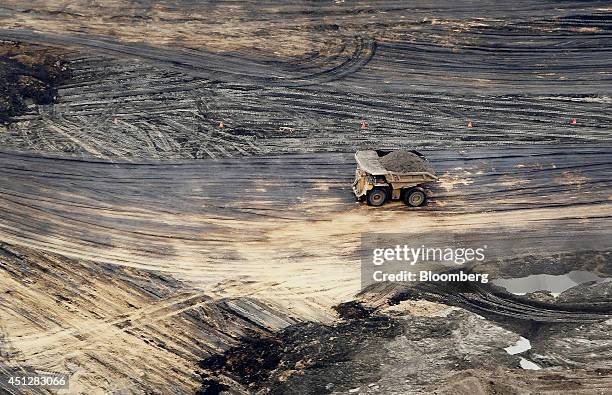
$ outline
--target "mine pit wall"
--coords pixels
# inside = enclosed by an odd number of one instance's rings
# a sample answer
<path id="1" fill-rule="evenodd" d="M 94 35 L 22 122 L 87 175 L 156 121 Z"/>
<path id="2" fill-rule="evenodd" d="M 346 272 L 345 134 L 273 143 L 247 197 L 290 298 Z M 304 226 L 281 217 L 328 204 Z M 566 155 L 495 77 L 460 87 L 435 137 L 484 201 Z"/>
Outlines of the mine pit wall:
<path id="1" fill-rule="evenodd" d="M 157 391 L 195 392 L 200 385 L 200 378 L 197 372 L 197 361 L 236 345 L 242 337 L 268 335 L 298 321 L 289 313 L 248 298 L 234 299 L 214 299 L 164 274 L 73 259 L 33 249 L 1 244 L 0 249 L 0 264 L 2 268 L 0 299 L 3 317 L 11 317 L 2 321 L 2 366 L 7 369 L 25 372 L 39 370 L 71 373 L 71 392 L 102 386 L 108 390 Z M 114 377 L 106 384 L 100 383 L 100 377 Z M 135 383 L 134 378 L 144 376 L 148 379 Z"/>

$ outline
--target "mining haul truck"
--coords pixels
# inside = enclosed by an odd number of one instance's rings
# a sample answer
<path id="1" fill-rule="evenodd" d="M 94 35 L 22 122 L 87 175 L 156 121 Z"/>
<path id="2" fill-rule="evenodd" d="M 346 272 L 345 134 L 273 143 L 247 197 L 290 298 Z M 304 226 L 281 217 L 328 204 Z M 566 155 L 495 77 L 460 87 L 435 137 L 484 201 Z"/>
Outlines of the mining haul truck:
<path id="1" fill-rule="evenodd" d="M 422 154 L 413 150 L 365 150 L 356 152 L 355 157 L 357 164 L 356 175 L 352 187 L 354 193 L 360 201 L 365 200 L 370 206 L 380 206 L 390 200 L 402 200 L 407 206 L 416 207 L 424 205 L 427 199 L 427 195 L 422 185 L 438 180 L 430 164 Z"/>

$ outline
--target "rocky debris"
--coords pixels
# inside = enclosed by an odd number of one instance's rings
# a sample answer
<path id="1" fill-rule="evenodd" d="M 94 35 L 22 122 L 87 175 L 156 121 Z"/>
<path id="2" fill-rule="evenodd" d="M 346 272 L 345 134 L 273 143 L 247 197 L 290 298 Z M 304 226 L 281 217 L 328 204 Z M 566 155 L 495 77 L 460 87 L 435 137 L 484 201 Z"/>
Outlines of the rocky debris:
<path id="1" fill-rule="evenodd" d="M 526 294 L 525 297 L 539 302 L 546 303 L 555 303 L 556 299 L 554 295 L 549 291 L 543 291 L 545 290 L 541 291 L 537 291 Z"/>
<path id="2" fill-rule="evenodd" d="M 468 282 L 445 282 L 429 283 L 424 282 L 406 286 L 403 290 L 399 290 L 394 294 L 389 296 L 389 304 L 394 305 L 406 300 L 415 300 L 424 299 L 429 301 L 463 308 L 496 321 L 512 321 L 517 323 L 534 322 L 546 324 L 573 323 L 577 324 L 592 323 L 606 320 L 612 318 L 612 301 L 603 301 L 599 303 L 591 303 L 587 300 L 583 299 L 574 303 L 559 303 L 555 301 L 535 300 L 526 295 L 515 295 L 508 293 L 493 285 Z"/>
<path id="3" fill-rule="evenodd" d="M 405 300 L 395 305 L 391 305 L 380 309 L 379 312 L 386 315 L 393 316 L 402 316 L 406 315 L 419 316 L 436 316 L 443 315 L 455 308 L 443 304 L 431 302 L 424 300 Z"/>
<path id="4" fill-rule="evenodd" d="M 266 379 L 270 372 L 278 366 L 281 358 L 279 351 L 282 347 L 280 340 L 272 336 L 264 337 L 260 335 L 253 334 L 252 337 L 246 338 L 240 346 L 234 347 L 227 351 L 221 355 L 214 355 L 200 362 L 200 367 L 214 371 L 218 371 L 222 368 L 231 375 L 236 375 L 242 382 L 249 383 L 257 382 Z"/>
<path id="5" fill-rule="evenodd" d="M 505 394 L 539 394 L 543 393 L 556 394 L 560 393 L 569 394 L 600 394 L 607 393 L 612 383 L 611 377 L 578 370 L 569 372 L 560 370 L 544 371 L 530 371 L 514 369 L 496 368 L 494 369 L 471 369 L 462 371 L 432 385 L 426 392 L 441 395 Z"/>
<path id="6" fill-rule="evenodd" d="M 358 296 L 358 301 L 367 306 L 375 307 L 378 314 L 387 310 L 386 304 L 394 306 L 406 301 L 426 301 L 465 309 L 499 323 L 503 323 L 504 327 L 528 337 L 532 331 L 542 326 L 569 324 L 577 325 L 601 322 L 612 318 L 612 299 L 606 299 L 605 283 L 600 284 L 602 296 L 592 296 L 598 301 L 594 303 L 584 296 L 577 295 L 573 301 L 567 299 L 548 298 L 544 295 L 514 295 L 491 283 L 466 282 L 419 282 L 403 284 L 400 286 L 386 287 L 376 284 L 366 288 Z M 444 273 L 452 273 L 457 270 L 450 270 Z M 591 290 L 596 294 L 598 287 Z"/>
<path id="7" fill-rule="evenodd" d="M 612 251 L 583 250 L 574 252 L 564 252 L 552 255 L 538 254 L 533 254 L 507 258 L 500 260 L 494 265 L 484 263 L 473 266 L 473 270 L 479 272 L 489 273 L 491 278 L 520 278 L 535 274 L 539 274 L 562 275 L 576 270 L 589 271 L 601 277 L 612 277 Z"/>
<path id="8" fill-rule="evenodd" d="M 609 363 L 612 359 L 612 342 L 609 335 L 612 330 L 612 319 L 597 323 L 578 325 L 545 326 L 531 335 L 530 339 L 532 347 L 527 356 L 530 360 L 542 367 L 556 367 L 560 366 L 567 369 L 579 369 L 598 375 L 606 375 L 612 379 L 612 367 Z"/>
<path id="9" fill-rule="evenodd" d="M 209 385 L 209 379 L 237 381 L 250 392 L 277 394 L 287 393 L 320 394 L 351 391 L 356 392 L 366 392 L 373 391 L 410 393 L 424 388 L 431 382 L 465 369 L 484 368 L 499 366 L 508 368 L 518 366 L 518 357 L 508 355 L 503 349 L 517 340 L 517 335 L 464 310 L 458 310 L 444 317 L 409 317 L 395 318 L 378 315 L 327 325 L 312 322 L 293 325 L 265 338 L 246 339 L 242 345 L 227 350 L 224 354 L 207 358 L 200 363 L 200 367 L 207 370 L 208 374 L 204 374 L 204 384 Z"/>
<path id="10" fill-rule="evenodd" d="M 605 280 L 600 282 L 592 281 L 576 285 L 566 290 L 557 296 L 553 295 L 550 291 L 544 290 L 536 291 L 525 294 L 524 297 L 535 301 L 549 304 L 568 305 L 586 303 L 591 306 L 610 306 L 610 301 L 612 301 L 612 281 Z"/>
<path id="11" fill-rule="evenodd" d="M 359 302 L 355 301 L 348 301 L 335 306 L 334 307 L 340 317 L 344 319 L 360 319 L 365 318 L 371 315 L 376 309 L 371 307 L 366 306 Z"/>
<path id="12" fill-rule="evenodd" d="M 397 321 L 384 317 L 372 317 L 362 320 L 353 320 L 330 326 L 312 322 L 297 324 L 264 338 L 260 337 L 244 340 L 242 345 L 230 349 L 221 355 L 210 357 L 200 362 L 199 366 L 210 371 L 210 377 L 223 375 L 242 384 L 251 391 L 267 388 L 270 393 L 329 393 L 332 386 L 335 390 L 342 388 L 348 389 L 353 388 L 356 382 L 368 382 L 376 379 L 377 375 L 376 369 L 362 362 L 353 361 L 355 355 L 366 351 L 370 354 L 380 347 L 385 340 L 399 335 L 403 330 L 403 326 Z M 328 370 L 336 370 L 336 375 Z"/>
<path id="13" fill-rule="evenodd" d="M 571 393 L 595 393 L 610 385 L 609 352 L 609 330 L 612 320 L 581 325 L 574 324 L 534 325 L 529 335 L 533 349 L 511 356 L 504 349 L 516 342 L 519 336 L 503 322 L 497 323 L 460 308 L 437 310 L 431 316 L 395 315 L 391 316 L 370 312 L 366 318 L 355 318 L 329 325 L 310 322 L 293 325 L 273 334 L 245 339 L 241 345 L 228 350 L 223 354 L 209 357 L 199 364 L 204 369 L 202 392 L 221 384 L 245 392 L 267 394 L 297 393 L 301 394 L 352 393 L 430 393 L 445 394 L 553 392 L 565 388 Z M 527 371 L 520 368 L 521 358 L 529 358 L 544 369 L 537 371 Z M 363 307 L 360 303 L 345 304 L 339 309 L 360 315 Z"/>
<path id="14" fill-rule="evenodd" d="M 202 383 L 202 387 L 196 392 L 196 395 L 217 395 L 226 390 L 230 388 L 226 385 L 221 383 L 218 380 L 210 378 L 204 378 Z"/>
<path id="15" fill-rule="evenodd" d="M 380 160 L 381 164 L 388 170 L 399 173 L 414 172 L 432 172 L 431 166 L 423 159 L 414 153 L 406 150 L 395 150 L 381 157 Z"/>
<path id="16" fill-rule="evenodd" d="M 567 290 L 560 294 L 556 300 L 559 303 L 575 303 L 587 301 L 592 304 L 610 303 L 612 300 L 612 281 L 604 281 L 606 282 L 594 283 L 586 283 L 578 285 Z"/>
<path id="17" fill-rule="evenodd" d="M 0 42 L 0 123 L 9 122 L 10 118 L 27 112 L 29 104 L 33 103 L 43 105 L 52 103 L 56 100 L 57 90 L 57 85 L 70 77 L 70 71 L 61 57 L 46 50 L 35 48 L 31 46 L 12 42 Z"/>

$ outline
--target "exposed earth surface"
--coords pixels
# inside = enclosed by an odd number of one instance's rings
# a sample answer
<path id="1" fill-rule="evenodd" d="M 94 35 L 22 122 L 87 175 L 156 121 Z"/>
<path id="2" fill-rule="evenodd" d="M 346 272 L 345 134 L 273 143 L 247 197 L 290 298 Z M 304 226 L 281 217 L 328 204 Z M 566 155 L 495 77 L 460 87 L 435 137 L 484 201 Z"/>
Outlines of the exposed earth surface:
<path id="1" fill-rule="evenodd" d="M 15 387 L 0 379 L 0 393 L 141 394 L 269 394 L 373 393 L 390 394 L 609 394 L 612 387 L 612 248 L 609 237 L 612 232 L 612 9 L 606 1 L 430 2 L 376 1 L 276 2 L 4 1 L 0 7 L 0 375 L 51 372 L 69 374 L 70 388 Z M 463 271 L 488 275 L 489 282 L 362 283 L 363 240 L 386 232 L 418 246 L 454 242 L 489 245 L 490 259 L 460 265 Z M 395 201 L 377 209 L 357 202 L 351 192 L 357 149 L 416 149 L 427 157 L 440 179 L 427 187 L 428 205 L 414 209 Z M 451 275 L 460 269 L 451 266 L 440 271 Z"/>

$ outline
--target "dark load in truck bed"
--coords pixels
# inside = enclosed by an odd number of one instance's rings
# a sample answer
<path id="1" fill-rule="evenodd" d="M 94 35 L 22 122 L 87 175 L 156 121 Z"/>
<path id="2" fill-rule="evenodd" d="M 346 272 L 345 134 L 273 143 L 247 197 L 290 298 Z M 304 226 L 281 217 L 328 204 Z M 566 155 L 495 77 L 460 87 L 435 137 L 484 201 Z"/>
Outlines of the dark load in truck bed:
<path id="1" fill-rule="evenodd" d="M 426 172 L 433 173 L 431 166 L 422 157 L 411 151 L 403 150 L 397 150 L 380 157 L 379 161 L 383 166 L 386 169 L 392 172 L 400 173 L 419 172 Z"/>

